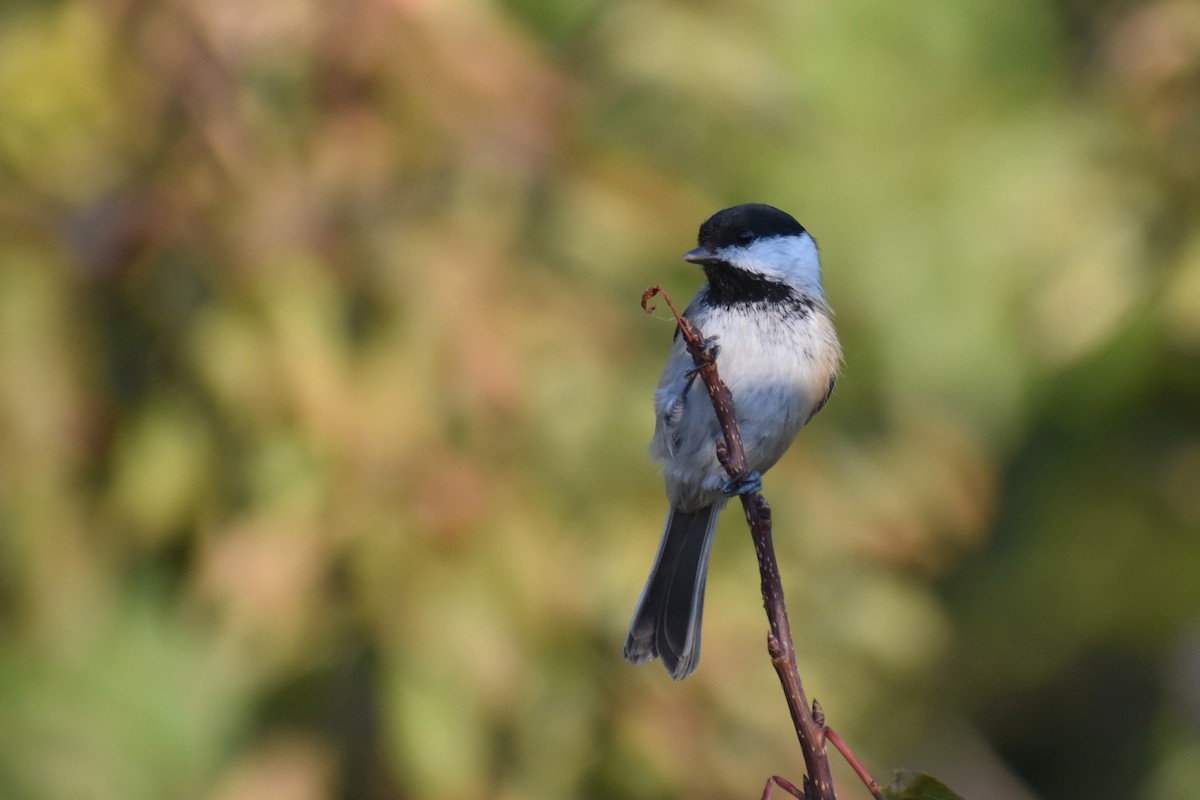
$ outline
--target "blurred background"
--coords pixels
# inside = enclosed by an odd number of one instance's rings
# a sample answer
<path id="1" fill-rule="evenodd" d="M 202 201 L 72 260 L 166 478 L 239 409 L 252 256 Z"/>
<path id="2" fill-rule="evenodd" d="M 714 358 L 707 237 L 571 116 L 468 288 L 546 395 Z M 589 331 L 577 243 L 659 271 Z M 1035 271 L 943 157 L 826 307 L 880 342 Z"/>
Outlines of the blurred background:
<path id="1" fill-rule="evenodd" d="M 1200 6 L 1191 0 L 1013 0 L 685 2 L 681 0 L 276 0 L 60 0 L 0 5 L 0 797 L 7 799 L 756 798 L 770 773 L 799 780 L 803 765 L 768 657 L 754 556 L 739 514 L 727 513 L 713 558 L 700 671 L 676 685 L 657 664 L 635 668 L 620 659 L 625 629 L 656 549 L 666 502 L 648 454 L 652 392 L 674 325 L 639 309 L 641 291 L 657 282 L 685 303 L 702 276 L 680 260 L 706 216 L 735 202 L 764 201 L 789 210 L 818 237 L 847 361 L 832 402 L 765 482 L 805 681 L 835 727 L 884 783 L 895 766 L 930 771 L 973 800 L 1198 797 L 1200 782 Z M 842 796 L 867 796 L 838 764 Z"/>

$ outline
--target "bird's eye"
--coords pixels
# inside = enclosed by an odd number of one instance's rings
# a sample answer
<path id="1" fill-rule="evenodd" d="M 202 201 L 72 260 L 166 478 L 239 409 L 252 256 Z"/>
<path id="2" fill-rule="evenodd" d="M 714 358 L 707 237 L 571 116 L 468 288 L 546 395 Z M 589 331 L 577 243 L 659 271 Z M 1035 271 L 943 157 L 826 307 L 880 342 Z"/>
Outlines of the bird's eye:
<path id="1" fill-rule="evenodd" d="M 747 229 L 744 229 L 736 232 L 734 238 L 738 245 L 748 245 L 753 241 L 755 237 L 753 232 Z"/>

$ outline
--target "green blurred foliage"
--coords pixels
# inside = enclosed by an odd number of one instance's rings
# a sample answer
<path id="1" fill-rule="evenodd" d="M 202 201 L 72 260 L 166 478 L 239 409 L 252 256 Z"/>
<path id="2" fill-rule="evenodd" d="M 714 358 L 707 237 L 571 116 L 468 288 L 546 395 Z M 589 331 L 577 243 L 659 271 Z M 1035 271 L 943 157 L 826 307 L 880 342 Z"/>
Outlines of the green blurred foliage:
<path id="1" fill-rule="evenodd" d="M 709 578 L 704 663 L 684 684 L 619 659 L 624 630 L 656 545 L 666 504 L 647 455 L 652 388 L 673 327 L 637 308 L 641 290 L 659 281 L 682 302 L 700 280 L 679 258 L 707 214 L 738 201 L 766 201 L 790 210 L 819 238 L 848 363 L 834 400 L 766 481 L 806 686 L 880 779 L 895 765 L 928 770 L 971 799 L 1194 796 L 1200 775 L 1200 7 L 1190 0 L 1075 2 L 585 2 L 429 0 L 242 3 L 53 0 L 0 6 L 0 796 L 6 799 L 748 797 L 774 772 L 798 780 L 802 764 L 767 656 L 753 555 L 737 514 L 727 514 Z M 843 796 L 857 796 L 854 775 L 838 765 Z"/>
<path id="2" fill-rule="evenodd" d="M 949 789 L 943 784 L 930 776 L 920 773 L 900 772 L 890 784 L 883 790 L 884 796 L 892 800 L 962 800 L 962 798 Z"/>

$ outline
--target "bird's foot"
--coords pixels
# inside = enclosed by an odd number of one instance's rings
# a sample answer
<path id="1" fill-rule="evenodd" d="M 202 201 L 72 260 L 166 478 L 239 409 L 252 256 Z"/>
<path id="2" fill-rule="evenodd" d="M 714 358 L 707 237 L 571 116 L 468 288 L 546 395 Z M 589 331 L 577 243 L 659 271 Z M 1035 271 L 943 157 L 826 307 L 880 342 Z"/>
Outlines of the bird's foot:
<path id="1" fill-rule="evenodd" d="M 738 479 L 732 479 L 726 482 L 722 488 L 723 492 L 730 497 L 744 495 L 754 493 L 758 493 L 762 491 L 762 478 L 761 473 L 755 471 L 743 475 Z"/>
<path id="2" fill-rule="evenodd" d="M 714 335 L 705 338 L 702 353 L 703 365 L 689 370 L 686 374 L 687 379 L 693 378 L 705 366 L 709 366 L 715 362 L 721 351 L 721 346 L 717 344 L 718 336 Z"/>

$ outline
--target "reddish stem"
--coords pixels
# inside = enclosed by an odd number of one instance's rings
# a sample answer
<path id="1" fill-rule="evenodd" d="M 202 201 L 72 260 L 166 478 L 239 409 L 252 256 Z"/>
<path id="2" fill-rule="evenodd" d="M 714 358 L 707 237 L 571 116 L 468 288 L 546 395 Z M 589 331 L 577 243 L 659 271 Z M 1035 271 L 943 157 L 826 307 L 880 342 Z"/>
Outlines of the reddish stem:
<path id="1" fill-rule="evenodd" d="M 779 776 L 773 776 L 767 780 L 761 800 L 770 800 L 772 792 L 776 785 L 800 800 L 806 800 L 804 793 L 787 780 Z"/>
<path id="2" fill-rule="evenodd" d="M 885 800 L 885 796 L 879 786 L 870 775 L 865 767 L 835 731 L 831 728 L 825 727 L 824 731 L 827 739 L 843 756 L 876 800 Z"/>

